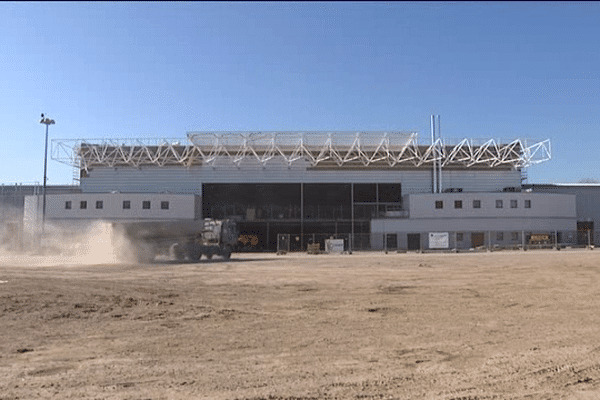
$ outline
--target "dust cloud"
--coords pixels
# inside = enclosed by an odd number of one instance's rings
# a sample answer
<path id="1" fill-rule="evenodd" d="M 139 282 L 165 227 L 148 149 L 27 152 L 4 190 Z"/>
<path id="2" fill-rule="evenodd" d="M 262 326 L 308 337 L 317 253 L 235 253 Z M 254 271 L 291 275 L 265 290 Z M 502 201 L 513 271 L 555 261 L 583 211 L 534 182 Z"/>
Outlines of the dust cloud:
<path id="1" fill-rule="evenodd" d="M 134 262 L 136 258 L 129 240 L 120 230 L 114 228 L 111 223 L 100 221 L 95 221 L 90 223 L 75 225 L 62 225 L 47 223 L 42 238 L 33 233 L 23 233 L 22 237 L 13 239 L 9 241 L 5 240 L 0 249 L 0 265 L 26 265 L 37 266 L 105 264 Z"/>

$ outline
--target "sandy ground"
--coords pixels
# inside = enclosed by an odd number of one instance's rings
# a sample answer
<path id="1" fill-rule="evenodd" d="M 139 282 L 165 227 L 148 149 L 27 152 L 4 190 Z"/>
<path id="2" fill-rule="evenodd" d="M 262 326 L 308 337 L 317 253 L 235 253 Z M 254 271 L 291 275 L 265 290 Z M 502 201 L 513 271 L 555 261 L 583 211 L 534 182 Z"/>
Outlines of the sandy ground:
<path id="1" fill-rule="evenodd" d="M 235 254 L 230 261 L 191 263 L 160 262 L 151 264 L 82 263 L 56 257 L 1 257 L 0 274 L 0 399 L 352 399 L 600 399 L 600 250 L 475 253 L 471 254 L 408 254 L 356 253 L 351 255 L 261 254 Z"/>

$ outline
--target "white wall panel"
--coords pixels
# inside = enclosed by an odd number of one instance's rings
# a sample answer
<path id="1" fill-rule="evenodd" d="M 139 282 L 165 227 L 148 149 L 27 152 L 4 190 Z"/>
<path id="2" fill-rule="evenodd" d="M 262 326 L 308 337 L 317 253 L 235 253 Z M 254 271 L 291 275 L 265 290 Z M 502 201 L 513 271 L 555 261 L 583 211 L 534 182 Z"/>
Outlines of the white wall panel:
<path id="1" fill-rule="evenodd" d="M 371 231 L 373 234 L 387 232 L 428 232 L 461 231 L 465 232 L 476 231 L 501 231 L 505 232 L 516 231 L 543 231 L 547 232 L 560 231 L 576 231 L 576 222 L 574 218 L 448 218 L 446 219 L 421 219 L 417 220 L 409 219 L 379 219 L 371 221 Z"/>
<path id="2" fill-rule="evenodd" d="M 497 218 L 544 218 L 553 217 L 576 218 L 576 196 L 565 194 L 545 194 L 521 192 L 510 193 L 500 192 L 496 193 L 457 193 L 408 195 L 409 218 L 416 219 L 433 218 L 437 219 L 450 218 L 480 218 L 484 217 Z M 479 200 L 481 208 L 473 208 L 473 200 Z M 442 201 L 443 208 L 439 209 L 435 208 L 436 201 Z M 462 202 L 462 209 L 454 208 L 457 200 Z M 501 208 L 496 207 L 496 200 L 501 200 L 502 204 Z M 511 208 L 511 200 L 516 201 L 516 208 Z M 530 202 L 531 208 L 525 208 L 526 199 Z"/>
<path id="3" fill-rule="evenodd" d="M 82 192 L 153 192 L 192 193 L 201 194 L 202 183 L 377 183 L 401 183 L 403 193 L 431 193 L 432 183 L 432 174 L 431 170 L 413 169 L 351 169 L 347 167 L 336 169 L 308 169 L 308 163 L 294 163 L 290 166 L 279 160 L 272 160 L 264 166 L 250 159 L 244 159 L 239 167 L 228 159 L 221 159 L 213 165 L 196 166 L 191 168 L 179 167 L 160 167 L 152 166 L 139 168 L 125 167 L 96 167 L 89 172 L 89 177 L 81 179 Z M 444 188 L 462 188 L 464 192 L 500 191 L 506 186 L 520 186 L 520 172 L 515 170 L 467 170 L 443 170 L 442 180 Z"/>
<path id="4" fill-rule="evenodd" d="M 150 193 L 144 194 L 102 193 L 75 193 L 71 194 L 46 195 L 46 221 L 65 220 L 99 219 L 110 220 L 149 219 L 153 220 L 160 219 L 168 220 L 177 219 L 195 219 L 201 217 L 199 205 L 201 201 L 200 196 L 175 194 L 158 194 Z M 35 221 L 36 203 L 38 207 L 37 214 L 41 213 L 42 195 L 26 196 L 25 220 Z M 141 204 L 145 201 L 150 201 L 150 209 L 144 209 Z M 123 209 L 123 201 L 130 201 L 130 209 Z M 168 202 L 168 209 L 161 209 L 161 202 Z M 102 209 L 96 208 L 96 201 L 102 201 Z M 80 206 L 82 201 L 87 202 L 84 210 Z M 66 208 L 66 202 L 70 202 L 70 209 Z"/>

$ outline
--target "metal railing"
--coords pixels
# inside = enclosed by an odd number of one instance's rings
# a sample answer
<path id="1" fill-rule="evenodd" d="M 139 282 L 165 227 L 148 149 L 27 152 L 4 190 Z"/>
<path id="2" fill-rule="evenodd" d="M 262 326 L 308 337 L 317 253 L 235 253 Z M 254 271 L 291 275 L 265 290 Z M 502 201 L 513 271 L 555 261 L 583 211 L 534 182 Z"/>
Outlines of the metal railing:
<path id="1" fill-rule="evenodd" d="M 288 205 L 284 206 L 272 205 L 223 204 L 209 206 L 205 208 L 205 213 L 208 217 L 217 219 L 232 218 L 243 221 L 289 220 L 299 220 L 303 219 L 309 222 L 313 220 L 351 220 L 353 216 L 355 220 L 369 220 L 375 218 L 409 218 L 409 212 L 398 203 L 378 203 L 366 204 L 355 204 L 354 209 L 354 216 L 350 206 L 305 205 L 303 214 L 300 205 Z"/>
<path id="2" fill-rule="evenodd" d="M 345 252 L 364 251 L 405 252 L 409 251 L 422 252 L 439 251 L 444 252 L 518 250 L 581 248 L 592 248 L 600 242 L 600 235 L 591 231 L 582 232 L 570 231 L 494 231 L 460 232 L 452 231 L 448 232 L 400 232 L 340 234 L 326 233 L 295 234 L 287 233 L 281 233 L 277 235 L 277 252 L 306 251 L 310 244 L 319 244 L 321 250 L 325 250 L 325 240 L 330 239 L 343 239 Z"/>

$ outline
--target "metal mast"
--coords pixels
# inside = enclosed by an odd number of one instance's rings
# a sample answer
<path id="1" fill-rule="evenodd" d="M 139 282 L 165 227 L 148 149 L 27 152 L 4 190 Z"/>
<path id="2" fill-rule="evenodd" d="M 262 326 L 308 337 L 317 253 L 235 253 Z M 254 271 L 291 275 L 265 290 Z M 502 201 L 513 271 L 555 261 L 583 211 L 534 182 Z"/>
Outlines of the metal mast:
<path id="1" fill-rule="evenodd" d="M 435 137 L 435 117 L 432 113 L 431 118 L 431 141 L 433 160 L 433 175 L 432 180 L 433 178 L 432 187 L 432 193 L 437 193 L 437 187 L 438 189 L 437 180 L 437 174 L 436 153 L 435 148 L 436 144 Z"/>

